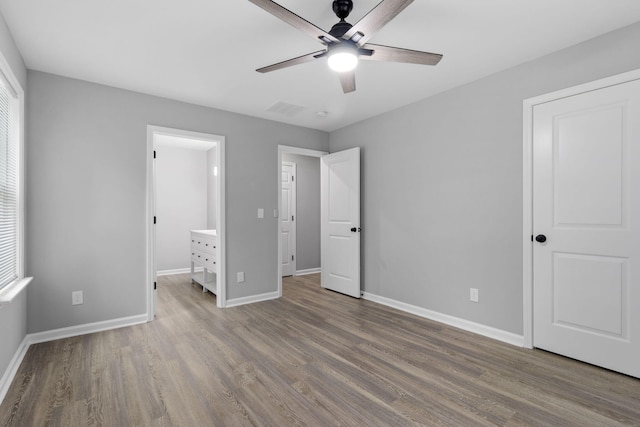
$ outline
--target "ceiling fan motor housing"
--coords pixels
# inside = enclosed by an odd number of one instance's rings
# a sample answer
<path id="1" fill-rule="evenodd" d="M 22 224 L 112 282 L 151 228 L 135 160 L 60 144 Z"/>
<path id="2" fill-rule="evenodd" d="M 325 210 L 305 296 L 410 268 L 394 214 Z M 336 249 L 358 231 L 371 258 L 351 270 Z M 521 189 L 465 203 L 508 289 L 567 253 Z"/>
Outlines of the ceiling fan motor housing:
<path id="1" fill-rule="evenodd" d="M 353 8 L 353 4 L 352 0 L 334 0 L 332 7 L 334 12 L 342 22 L 349 15 Z"/>

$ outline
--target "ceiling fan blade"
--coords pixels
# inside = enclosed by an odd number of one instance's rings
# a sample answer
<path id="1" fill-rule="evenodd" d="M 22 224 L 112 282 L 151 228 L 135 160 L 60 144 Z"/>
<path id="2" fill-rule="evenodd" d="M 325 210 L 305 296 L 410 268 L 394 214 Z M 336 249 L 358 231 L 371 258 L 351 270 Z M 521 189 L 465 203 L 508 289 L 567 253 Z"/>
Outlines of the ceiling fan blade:
<path id="1" fill-rule="evenodd" d="M 373 54 L 369 56 L 361 55 L 359 59 L 368 60 L 396 62 L 430 65 L 437 65 L 444 55 L 432 53 L 407 49 L 373 44 L 366 44 L 362 48 L 373 50 Z"/>
<path id="2" fill-rule="evenodd" d="M 338 73 L 344 94 L 349 93 L 355 91 L 355 71 L 350 71 Z"/>
<path id="3" fill-rule="evenodd" d="M 306 20 L 271 0 L 249 0 L 249 1 L 278 18 L 283 21 L 291 25 L 304 33 L 325 44 L 332 42 L 338 42 L 339 40 L 333 36 Z"/>
<path id="4" fill-rule="evenodd" d="M 322 56 L 326 51 L 322 50 L 320 51 L 314 52 L 274 64 L 257 69 L 256 71 L 261 73 L 265 73 L 285 68 L 304 63 L 309 62 L 317 58 Z"/>
<path id="5" fill-rule="evenodd" d="M 351 40 L 361 46 L 379 30 L 409 5 L 414 0 L 383 0 L 343 35 L 342 39 Z"/>

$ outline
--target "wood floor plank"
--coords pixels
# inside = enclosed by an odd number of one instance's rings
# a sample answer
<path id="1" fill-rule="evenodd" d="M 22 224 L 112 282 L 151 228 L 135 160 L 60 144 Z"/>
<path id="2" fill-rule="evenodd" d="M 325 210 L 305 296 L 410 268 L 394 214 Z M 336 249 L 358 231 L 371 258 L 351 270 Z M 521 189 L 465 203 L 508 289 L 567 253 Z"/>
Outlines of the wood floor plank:
<path id="1" fill-rule="evenodd" d="M 290 426 L 415 426 L 640 426 L 640 380 L 538 350 L 526 350 L 367 301 L 356 299 L 319 288 L 319 275 L 284 278 L 282 299 L 219 310 L 214 296 L 191 283 L 188 275 L 160 276 L 157 320 L 146 324 L 38 344 L 31 346 L 0 408 L 0 426 Z"/>

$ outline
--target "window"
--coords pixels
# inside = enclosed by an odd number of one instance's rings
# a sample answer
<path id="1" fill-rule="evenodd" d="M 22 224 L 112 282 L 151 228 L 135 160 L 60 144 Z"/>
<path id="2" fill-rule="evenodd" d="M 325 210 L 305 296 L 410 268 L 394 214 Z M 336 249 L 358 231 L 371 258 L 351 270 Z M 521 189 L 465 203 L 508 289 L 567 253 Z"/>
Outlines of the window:
<path id="1" fill-rule="evenodd" d="M 17 100 L 9 90 L 8 85 L 3 82 L 0 86 L 0 289 L 18 278 L 17 255 L 18 208 L 17 179 L 17 162 L 16 119 L 15 104 Z"/>
<path id="2" fill-rule="evenodd" d="M 22 229 L 21 161 L 23 97 L 23 91 L 0 54 L 0 305 L 11 301 L 31 280 L 23 278 L 21 249 Z"/>

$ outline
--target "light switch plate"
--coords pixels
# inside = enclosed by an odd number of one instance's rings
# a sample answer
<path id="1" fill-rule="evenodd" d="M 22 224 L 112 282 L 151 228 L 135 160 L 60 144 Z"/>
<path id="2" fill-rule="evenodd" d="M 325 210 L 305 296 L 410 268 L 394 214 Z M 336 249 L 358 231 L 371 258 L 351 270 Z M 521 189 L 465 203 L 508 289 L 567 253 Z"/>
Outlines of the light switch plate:
<path id="1" fill-rule="evenodd" d="M 244 282 L 245 280 L 244 272 L 237 272 L 237 282 L 240 283 Z"/>
<path id="2" fill-rule="evenodd" d="M 258 218 L 264 218 L 264 209 L 262 208 L 258 208 L 258 210 L 257 214 Z"/>

